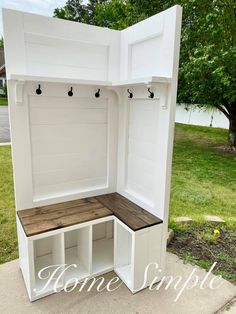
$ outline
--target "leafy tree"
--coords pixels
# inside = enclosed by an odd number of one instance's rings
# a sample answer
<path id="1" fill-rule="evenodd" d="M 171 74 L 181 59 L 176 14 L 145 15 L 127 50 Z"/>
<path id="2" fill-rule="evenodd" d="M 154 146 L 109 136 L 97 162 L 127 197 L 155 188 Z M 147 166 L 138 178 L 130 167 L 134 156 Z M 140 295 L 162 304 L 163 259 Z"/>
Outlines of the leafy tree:
<path id="1" fill-rule="evenodd" d="M 181 44 L 178 97 L 178 102 L 188 104 L 197 104 L 201 107 L 214 107 L 221 111 L 229 120 L 229 143 L 232 149 L 236 150 L 236 43 L 236 4 L 235 0 L 168 0 L 164 1 L 158 0 L 120 0 L 90 1 L 85 5 L 79 0 L 68 0 L 64 8 L 55 10 L 54 15 L 58 17 L 74 20 L 96 25 L 108 27 L 115 29 L 122 29 L 159 12 L 176 4 L 180 4 L 183 8 L 182 37 Z"/>
<path id="2" fill-rule="evenodd" d="M 8 96 L 7 85 L 8 84 L 4 83 L 3 88 L 3 94 L 6 98 Z"/>
<path id="3" fill-rule="evenodd" d="M 56 17 L 73 21 L 76 21 L 89 24 L 95 24 L 95 10 L 97 5 L 105 2 L 108 0 L 93 0 L 87 1 L 89 2 L 85 4 L 84 5 L 83 0 L 68 0 L 63 8 L 56 8 L 54 11 L 54 17 Z"/>
<path id="4" fill-rule="evenodd" d="M 4 48 L 4 44 L 3 37 L 1 35 L 0 42 L 0 48 Z"/>

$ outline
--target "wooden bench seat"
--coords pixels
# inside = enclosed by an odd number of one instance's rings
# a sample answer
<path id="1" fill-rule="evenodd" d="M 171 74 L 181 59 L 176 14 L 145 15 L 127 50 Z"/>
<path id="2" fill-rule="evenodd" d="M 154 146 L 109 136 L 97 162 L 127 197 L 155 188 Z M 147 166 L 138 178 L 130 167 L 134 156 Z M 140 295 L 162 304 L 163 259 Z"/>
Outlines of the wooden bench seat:
<path id="1" fill-rule="evenodd" d="M 99 202 L 107 208 L 112 211 L 115 216 L 127 225 L 133 230 L 135 231 L 161 223 L 162 223 L 162 220 L 151 214 L 142 208 L 121 195 L 117 193 L 108 194 L 95 197 Z"/>
<path id="2" fill-rule="evenodd" d="M 46 232 L 81 223 L 108 216 L 114 215 L 118 218 L 133 230 L 135 231 L 163 222 L 161 220 L 127 199 L 117 193 L 113 193 L 100 196 L 87 198 L 55 204 L 22 210 L 17 212 L 19 218 L 26 235 L 27 236 L 31 236 Z"/>

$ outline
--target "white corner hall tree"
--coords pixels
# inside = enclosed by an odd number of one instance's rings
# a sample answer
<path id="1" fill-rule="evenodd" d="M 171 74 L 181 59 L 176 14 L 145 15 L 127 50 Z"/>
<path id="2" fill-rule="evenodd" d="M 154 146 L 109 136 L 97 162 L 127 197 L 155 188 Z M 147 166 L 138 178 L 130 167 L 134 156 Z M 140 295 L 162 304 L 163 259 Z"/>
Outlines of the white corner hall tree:
<path id="1" fill-rule="evenodd" d="M 57 277 L 44 289 L 45 281 L 39 278 L 38 273 L 42 268 L 52 265 L 78 265 L 65 271 L 58 284 L 62 290 L 65 283 L 76 278 L 81 280 L 114 270 L 133 293 L 147 287 L 157 275 L 159 281 L 165 269 L 166 243 L 169 205 L 170 182 L 177 83 L 182 9 L 177 5 L 128 28 L 120 31 L 26 13 L 3 8 L 4 40 L 9 102 L 15 194 L 20 266 L 30 300 L 32 301 L 53 293 L 53 285 Z M 161 273 L 154 267 L 149 267 L 148 280 L 144 283 L 144 270 L 149 263 L 157 263 Z"/>

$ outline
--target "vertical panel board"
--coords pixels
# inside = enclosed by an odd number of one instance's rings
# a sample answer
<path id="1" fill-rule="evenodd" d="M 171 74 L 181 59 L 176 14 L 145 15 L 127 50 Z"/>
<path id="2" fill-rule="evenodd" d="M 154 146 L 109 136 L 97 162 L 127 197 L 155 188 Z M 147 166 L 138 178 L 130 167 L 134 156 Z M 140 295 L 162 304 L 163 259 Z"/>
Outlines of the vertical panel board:
<path id="1" fill-rule="evenodd" d="M 141 99 L 135 99 L 130 102 L 128 136 L 127 159 L 127 174 L 126 191 L 150 206 L 153 207 L 154 203 L 154 195 L 156 183 L 156 178 L 153 173 L 156 173 L 157 131 L 157 110 L 158 102 L 156 101 Z"/>
<path id="2" fill-rule="evenodd" d="M 145 275 L 145 269 L 148 264 L 148 253 L 149 249 L 148 236 L 148 232 L 149 231 L 145 230 L 144 231 L 140 231 L 135 233 L 134 249 L 133 266 L 134 277 L 133 282 L 133 292 L 136 292 L 146 287 L 145 282 L 144 273 Z"/>
<path id="3" fill-rule="evenodd" d="M 107 98 L 102 98 L 97 99 L 88 97 L 64 97 L 50 95 L 50 85 L 40 97 L 32 95 L 29 97 L 30 132 L 31 136 L 33 173 L 34 199 L 42 199 L 50 196 L 69 193 L 78 193 L 82 191 L 102 188 L 106 188 L 108 184 L 108 102 Z M 114 135 L 111 131 L 111 140 L 114 140 Z M 52 89 L 56 88 L 52 85 Z"/>
<path id="4" fill-rule="evenodd" d="M 7 77 L 9 80 L 9 75 L 13 73 L 17 73 L 26 74 L 25 69 L 25 65 L 26 61 L 25 56 L 24 33 L 24 25 L 23 16 L 22 12 L 5 9 L 3 9 L 3 18 L 4 40 L 5 60 L 7 72 Z"/>
<path id="5" fill-rule="evenodd" d="M 121 48 L 120 71 L 121 75 L 120 79 L 122 80 L 139 77 L 139 75 L 153 75 L 155 72 L 155 75 L 162 75 L 160 68 L 162 60 L 162 39 L 164 20 L 164 16 L 163 11 L 157 15 L 155 15 L 126 29 L 121 32 Z M 140 58 L 140 56 L 145 50 L 145 57 Z"/>
<path id="6" fill-rule="evenodd" d="M 100 44 L 96 44 L 79 41 L 73 41 L 65 39 L 61 39 L 50 37 L 44 37 L 37 35 L 27 34 L 25 35 L 26 53 L 27 58 L 26 64 L 27 72 L 33 75 L 78 78 L 78 74 L 80 79 L 91 79 L 92 76 L 94 80 L 108 80 L 108 62 L 109 54 L 108 46 Z"/>
<path id="7" fill-rule="evenodd" d="M 162 61 L 162 52 L 160 49 L 162 42 L 162 36 L 155 36 L 155 37 L 138 42 L 130 45 L 130 61 L 129 78 L 137 78 L 149 76 L 155 76 L 159 68 Z"/>
<path id="8" fill-rule="evenodd" d="M 121 80 L 140 77 L 147 75 L 173 77 L 174 57 L 175 49 L 174 45 L 176 33 L 175 24 L 177 10 L 181 10 L 179 6 L 175 6 L 162 12 L 132 26 L 126 29 L 121 32 L 121 59 L 120 66 Z"/>
<path id="9" fill-rule="evenodd" d="M 106 28 L 92 26 L 76 22 L 67 21 L 59 19 L 40 16 L 32 14 L 24 13 L 24 23 L 25 41 L 27 57 L 27 68 L 28 74 L 56 76 L 85 79 L 112 80 L 118 79 L 119 71 L 119 52 L 120 32 Z"/>
<path id="10" fill-rule="evenodd" d="M 24 279 L 27 291 L 30 296 L 31 294 L 31 287 L 30 268 L 29 249 L 28 240 L 25 234 L 20 222 L 18 218 L 16 220 L 17 224 L 18 240 L 19 258 L 20 262 L 20 266 Z"/>

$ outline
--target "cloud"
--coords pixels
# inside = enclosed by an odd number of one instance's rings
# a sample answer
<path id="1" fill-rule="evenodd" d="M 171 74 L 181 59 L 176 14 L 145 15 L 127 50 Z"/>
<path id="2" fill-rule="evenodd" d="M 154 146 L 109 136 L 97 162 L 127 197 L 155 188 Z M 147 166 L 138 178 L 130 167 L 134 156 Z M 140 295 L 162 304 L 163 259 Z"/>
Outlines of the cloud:
<path id="1" fill-rule="evenodd" d="M 55 8 L 63 6 L 66 2 L 66 0 L 1 0 L 0 3 L 0 9 L 5 8 L 13 9 L 43 15 L 52 16 Z M 0 14 L 0 37 L 3 33 L 2 24 L 2 14 Z"/>

